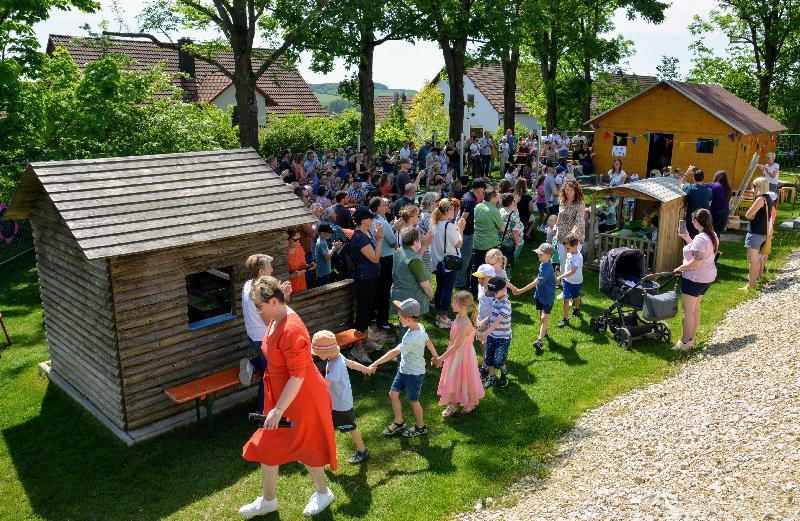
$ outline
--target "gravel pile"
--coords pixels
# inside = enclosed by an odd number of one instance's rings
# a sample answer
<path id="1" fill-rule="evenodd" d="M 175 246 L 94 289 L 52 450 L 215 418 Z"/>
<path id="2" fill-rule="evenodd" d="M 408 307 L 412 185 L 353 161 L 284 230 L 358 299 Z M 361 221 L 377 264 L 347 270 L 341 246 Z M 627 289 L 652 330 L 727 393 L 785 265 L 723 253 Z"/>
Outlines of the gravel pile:
<path id="1" fill-rule="evenodd" d="M 778 281 L 766 287 L 760 295 L 730 311 L 715 332 L 706 349 L 671 378 L 661 383 L 632 391 L 584 415 L 574 429 L 562 440 L 547 479 L 525 478 L 511 489 L 519 501 L 509 509 L 481 508 L 492 500 L 476 505 L 476 512 L 462 515 L 462 520 L 605 519 L 800 520 L 800 254 L 794 254 L 779 275 Z"/>

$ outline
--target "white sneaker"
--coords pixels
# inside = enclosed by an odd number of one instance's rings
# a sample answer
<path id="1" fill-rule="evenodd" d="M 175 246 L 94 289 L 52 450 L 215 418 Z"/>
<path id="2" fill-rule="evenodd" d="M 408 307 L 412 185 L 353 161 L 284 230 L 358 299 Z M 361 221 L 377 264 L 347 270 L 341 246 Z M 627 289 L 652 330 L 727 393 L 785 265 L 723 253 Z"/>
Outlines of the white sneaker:
<path id="1" fill-rule="evenodd" d="M 254 373 L 254 368 L 249 359 L 247 358 L 240 359 L 239 374 L 239 380 L 241 384 L 246 387 L 249 387 Z"/>
<path id="2" fill-rule="evenodd" d="M 278 511 L 278 502 L 277 497 L 270 501 L 268 501 L 261 496 L 260 496 L 251 503 L 243 506 L 239 510 L 240 517 L 251 518 L 256 516 Z"/>
<path id="3" fill-rule="evenodd" d="M 680 340 L 670 349 L 677 351 L 683 351 L 691 349 L 692 345 L 692 343 L 691 342 L 687 343 L 682 342 L 682 340 Z"/>
<path id="4" fill-rule="evenodd" d="M 322 494 L 315 492 L 310 498 L 302 513 L 306 516 L 313 516 L 322 512 L 334 501 L 335 497 L 332 491 L 328 487 L 326 493 Z"/>

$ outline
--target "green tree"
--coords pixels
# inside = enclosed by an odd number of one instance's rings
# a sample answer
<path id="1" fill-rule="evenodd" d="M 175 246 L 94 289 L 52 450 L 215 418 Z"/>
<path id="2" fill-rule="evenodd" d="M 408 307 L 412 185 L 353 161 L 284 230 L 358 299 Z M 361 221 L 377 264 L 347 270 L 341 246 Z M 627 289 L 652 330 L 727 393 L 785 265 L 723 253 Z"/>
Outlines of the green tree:
<path id="1" fill-rule="evenodd" d="M 341 0 L 320 23 L 316 29 L 305 33 L 301 46 L 312 50 L 312 69 L 321 72 L 329 72 L 333 70 L 337 58 L 342 58 L 347 69 L 356 68 L 354 77 L 340 84 L 340 93 L 359 104 L 361 112 L 361 143 L 372 152 L 375 147 L 375 121 L 373 69 L 374 65 L 374 51 L 380 45 L 391 40 L 407 39 L 412 36 L 410 31 L 414 26 L 411 19 L 412 14 L 407 3 L 396 0 L 377 2 L 373 0 Z"/>
<path id="2" fill-rule="evenodd" d="M 424 86 L 420 92 L 413 97 L 411 106 L 408 116 L 409 124 L 414 131 L 418 139 L 423 140 L 433 135 L 434 131 L 439 136 L 447 135 L 449 127 L 449 120 L 448 111 L 444 109 L 444 98 L 443 94 L 435 84 L 429 83 Z"/>
<path id="3" fill-rule="evenodd" d="M 235 87 L 239 140 L 242 147 L 258 148 L 258 114 L 256 82 L 273 65 L 287 66 L 297 58 L 296 44 L 303 34 L 329 15 L 326 9 L 329 0 L 316 0 L 297 16 L 298 9 L 297 3 L 286 0 L 152 0 L 140 15 L 141 30 L 157 32 L 168 36 L 181 29 L 212 29 L 218 34 L 217 38 L 192 44 L 161 41 L 151 34 L 139 33 L 107 33 L 118 36 L 148 38 L 160 47 L 182 50 L 212 65 L 229 78 Z M 268 42 L 268 48 L 255 48 L 254 41 L 257 33 Z M 232 60 L 220 60 L 221 52 L 232 52 Z"/>
<path id="4" fill-rule="evenodd" d="M 662 54 L 661 57 L 660 64 L 656 66 L 657 76 L 660 80 L 673 80 L 680 81 L 679 60 L 677 57 L 668 56 Z"/>
<path id="5" fill-rule="evenodd" d="M 715 32 L 722 32 L 728 39 L 727 53 L 738 63 L 736 69 L 747 61 L 754 66 L 758 89 L 756 106 L 764 113 L 769 113 L 772 89 L 778 83 L 784 83 L 796 74 L 797 64 L 800 59 L 800 0 L 720 0 L 718 8 L 712 10 L 706 19 L 696 17 L 690 28 L 693 34 L 702 42 L 703 35 Z M 718 67 L 718 63 L 696 63 L 694 67 L 702 69 L 709 65 Z M 701 57 L 709 57 L 709 53 L 701 53 Z"/>

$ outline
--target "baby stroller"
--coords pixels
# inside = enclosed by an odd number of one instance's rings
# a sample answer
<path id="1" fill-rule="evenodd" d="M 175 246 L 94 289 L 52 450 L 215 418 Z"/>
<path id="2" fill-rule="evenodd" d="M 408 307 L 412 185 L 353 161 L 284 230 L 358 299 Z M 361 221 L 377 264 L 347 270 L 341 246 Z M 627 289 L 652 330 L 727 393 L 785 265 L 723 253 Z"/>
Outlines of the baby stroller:
<path id="1" fill-rule="evenodd" d="M 601 262 L 599 278 L 601 292 L 615 301 L 602 315 L 590 318 L 590 326 L 593 331 L 603 332 L 608 328 L 612 333 L 616 342 L 625 349 L 630 349 L 632 341 L 644 338 L 654 338 L 671 343 L 671 332 L 668 325 L 659 321 L 674 317 L 677 313 L 678 305 L 677 291 L 673 290 L 662 293 L 659 291 L 676 277 L 671 272 L 657 273 L 645 276 L 645 257 L 642 251 L 624 247 L 610 250 Z M 661 285 L 655 280 L 666 276 L 671 277 Z"/>

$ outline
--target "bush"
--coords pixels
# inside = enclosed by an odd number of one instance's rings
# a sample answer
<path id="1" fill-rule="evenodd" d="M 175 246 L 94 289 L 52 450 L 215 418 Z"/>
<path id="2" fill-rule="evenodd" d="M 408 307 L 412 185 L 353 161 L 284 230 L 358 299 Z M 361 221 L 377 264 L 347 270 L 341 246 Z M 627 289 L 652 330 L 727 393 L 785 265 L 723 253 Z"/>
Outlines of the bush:
<path id="1" fill-rule="evenodd" d="M 288 148 L 294 152 L 305 151 L 307 147 L 313 144 L 319 149 L 329 148 L 334 150 L 341 146 L 357 146 L 360 126 L 360 114 L 352 109 L 331 117 L 310 117 L 297 113 L 291 113 L 283 117 L 269 116 L 266 125 L 262 126 L 259 132 L 259 149 L 262 156 L 267 157 L 271 155 L 280 156 L 281 151 Z"/>

